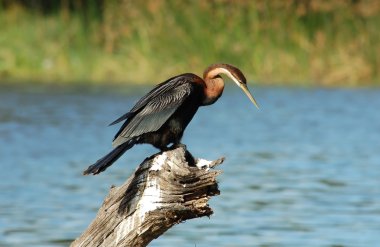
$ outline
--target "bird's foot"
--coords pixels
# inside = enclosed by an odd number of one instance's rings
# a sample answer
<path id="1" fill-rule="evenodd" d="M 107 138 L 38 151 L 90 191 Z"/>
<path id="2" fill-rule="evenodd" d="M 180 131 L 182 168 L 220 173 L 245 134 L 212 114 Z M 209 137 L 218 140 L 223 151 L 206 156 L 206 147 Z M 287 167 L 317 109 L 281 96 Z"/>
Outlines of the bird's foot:
<path id="1" fill-rule="evenodd" d="M 175 143 L 177 144 L 173 144 L 170 148 L 171 149 L 182 148 L 186 150 L 187 150 L 187 148 L 185 144 L 179 143 Z"/>
<path id="2" fill-rule="evenodd" d="M 187 150 L 187 146 L 185 144 L 179 143 L 175 143 L 169 147 L 168 150 L 173 150 L 177 148 L 183 148 L 185 151 L 185 158 L 188 163 L 189 166 L 195 166 L 196 162 L 196 160 L 191 153 Z"/>
<path id="3" fill-rule="evenodd" d="M 159 148 L 161 152 L 165 152 L 171 150 L 171 147 L 170 147 L 162 146 L 164 147 L 159 147 Z"/>

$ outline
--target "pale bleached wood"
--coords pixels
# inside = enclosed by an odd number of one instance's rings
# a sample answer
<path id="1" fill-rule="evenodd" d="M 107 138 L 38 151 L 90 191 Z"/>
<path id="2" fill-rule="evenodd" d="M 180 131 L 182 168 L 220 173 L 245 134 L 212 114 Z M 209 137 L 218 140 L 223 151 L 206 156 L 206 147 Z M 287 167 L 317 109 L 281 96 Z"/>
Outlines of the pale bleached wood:
<path id="1" fill-rule="evenodd" d="M 175 149 L 154 155 L 146 159 L 142 163 L 125 183 L 119 187 L 112 187 L 102 206 L 99 210 L 96 217 L 86 230 L 72 243 L 70 247 L 117 247 L 132 246 L 137 247 L 146 246 L 154 239 L 161 235 L 172 226 L 186 220 L 204 216 L 210 216 L 213 212 L 207 203 L 210 197 L 219 194 L 216 177 L 222 172 L 210 169 L 222 163 L 224 158 L 213 161 L 198 159 L 194 160 L 183 145 Z"/>

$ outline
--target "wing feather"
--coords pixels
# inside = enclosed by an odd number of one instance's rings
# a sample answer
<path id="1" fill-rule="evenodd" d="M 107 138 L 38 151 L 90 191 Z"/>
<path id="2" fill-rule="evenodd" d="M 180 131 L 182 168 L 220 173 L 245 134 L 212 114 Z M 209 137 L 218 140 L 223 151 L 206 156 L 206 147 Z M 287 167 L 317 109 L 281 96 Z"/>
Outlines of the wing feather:
<path id="1" fill-rule="evenodd" d="M 131 112 L 127 112 L 127 113 L 123 115 L 111 123 L 110 122 L 109 126 L 114 125 L 122 121 L 127 119 L 133 115 L 133 113 Z"/>
<path id="2" fill-rule="evenodd" d="M 194 74 L 188 73 L 187 74 L 183 74 L 178 76 L 173 77 L 159 84 L 155 87 L 148 93 L 140 99 L 130 111 L 131 112 L 136 112 L 140 110 L 149 103 L 155 98 L 168 92 L 168 91 L 172 91 L 176 87 L 187 83 L 191 85 L 189 78 L 197 77 L 199 77 Z"/>
<path id="3" fill-rule="evenodd" d="M 132 138 L 140 136 L 142 134 L 157 131 L 173 114 L 178 108 L 188 97 L 194 89 L 190 79 L 184 75 L 172 78 L 165 82 L 160 84 L 149 93 L 138 101 L 135 106 L 131 109 L 130 113 L 134 113 L 133 116 L 130 116 L 116 135 L 112 146 L 118 146 Z"/>

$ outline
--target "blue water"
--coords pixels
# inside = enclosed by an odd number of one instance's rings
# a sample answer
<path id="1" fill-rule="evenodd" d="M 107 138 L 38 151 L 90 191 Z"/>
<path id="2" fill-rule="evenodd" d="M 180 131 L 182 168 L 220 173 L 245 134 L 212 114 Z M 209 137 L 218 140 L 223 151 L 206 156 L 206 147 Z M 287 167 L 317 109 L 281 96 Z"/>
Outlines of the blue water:
<path id="1" fill-rule="evenodd" d="M 219 178 L 221 195 L 212 198 L 209 202 L 215 213 L 210 218 L 194 219 L 174 227 L 158 239 L 153 241 L 150 246 L 206 246 L 379 246 L 380 240 L 380 89 L 316 89 L 260 88 L 253 91 L 262 109 L 257 110 L 239 90 L 231 87 L 226 89 L 222 98 L 214 105 L 200 109 L 186 131 L 183 141 L 195 156 L 210 159 L 226 156 L 227 160 L 219 167 L 225 171 Z M 0 246 L 68 246 L 88 225 L 94 217 L 111 185 L 119 185 L 124 182 L 139 163 L 146 157 L 156 152 L 154 148 L 144 145 L 133 148 L 113 166 L 98 176 L 82 176 L 82 170 L 110 150 L 112 137 L 119 126 L 105 127 L 112 121 L 128 110 L 147 88 L 35 88 L 22 88 L 2 87 L 0 94 Z"/>

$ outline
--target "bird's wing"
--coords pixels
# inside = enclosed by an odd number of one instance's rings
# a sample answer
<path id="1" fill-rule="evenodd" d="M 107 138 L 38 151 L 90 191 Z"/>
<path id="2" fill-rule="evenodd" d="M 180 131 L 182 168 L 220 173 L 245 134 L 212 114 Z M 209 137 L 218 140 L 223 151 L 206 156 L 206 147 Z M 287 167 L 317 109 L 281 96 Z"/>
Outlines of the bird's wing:
<path id="1" fill-rule="evenodd" d="M 127 113 L 123 115 L 111 123 L 110 122 L 109 126 L 114 125 L 118 123 L 131 117 L 132 115 L 133 117 L 133 112 L 127 112 Z"/>
<path id="2" fill-rule="evenodd" d="M 160 84 L 138 101 L 134 107 L 131 110 L 129 114 L 131 114 L 116 135 L 112 146 L 118 146 L 132 138 L 145 133 L 157 131 L 189 96 L 193 92 L 194 88 L 189 77 L 182 75 L 170 79 Z"/>
<path id="3" fill-rule="evenodd" d="M 197 77 L 196 75 L 189 73 L 185 74 L 173 77 L 157 85 L 148 93 L 144 96 L 135 104 L 131 110 L 120 117 L 108 125 L 110 126 L 132 117 L 138 112 L 143 109 L 146 105 L 157 97 L 161 95 L 169 92 L 175 88 L 177 86 L 179 86 L 183 84 L 190 83 L 191 85 L 189 78 L 193 77 Z M 116 139 L 116 137 L 119 133 L 115 136 Z M 124 125 L 122 128 L 125 127 Z"/>

